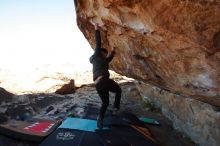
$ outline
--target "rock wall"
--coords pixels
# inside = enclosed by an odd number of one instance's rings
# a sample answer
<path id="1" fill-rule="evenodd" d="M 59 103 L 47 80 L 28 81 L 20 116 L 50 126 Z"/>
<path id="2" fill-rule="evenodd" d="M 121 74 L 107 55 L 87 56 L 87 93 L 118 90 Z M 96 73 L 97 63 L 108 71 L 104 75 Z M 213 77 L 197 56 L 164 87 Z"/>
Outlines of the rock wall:
<path id="1" fill-rule="evenodd" d="M 197 144 L 201 146 L 219 146 L 220 144 L 220 109 L 199 101 L 191 98 L 187 98 L 180 95 L 177 95 L 153 86 L 144 83 L 138 82 L 137 84 L 140 92 L 144 98 L 145 101 L 148 102 L 153 103 L 156 107 L 161 109 L 162 113 L 172 121 L 174 128 L 188 136 L 191 139 Z"/>
<path id="2" fill-rule="evenodd" d="M 113 47 L 117 47 L 117 54 L 112 63 L 112 69 L 119 73 L 167 90 L 179 94 L 192 97 L 209 103 L 216 106 L 220 106 L 220 19 L 220 0 L 128 0 L 75 0 L 77 15 L 77 21 L 79 27 L 94 49 L 94 28 L 92 23 L 97 23 L 101 26 L 102 42 L 102 46 L 109 50 Z"/>
<path id="3" fill-rule="evenodd" d="M 220 103 L 220 0 L 128 0 L 75 0 L 77 15 L 77 21 L 79 27 L 93 48 L 95 47 L 94 32 L 94 28 L 92 24 L 97 23 L 101 26 L 102 46 L 109 50 L 113 47 L 116 47 L 117 54 L 111 64 L 111 68 L 120 74 L 132 77 L 143 83 L 137 85 L 144 98 L 153 103 L 162 110 L 163 114 L 173 121 L 173 126 L 187 135 L 195 142 L 201 146 L 205 146 L 209 145 L 216 146 L 220 144 L 220 127 L 219 123 L 220 119 L 219 111 Z"/>

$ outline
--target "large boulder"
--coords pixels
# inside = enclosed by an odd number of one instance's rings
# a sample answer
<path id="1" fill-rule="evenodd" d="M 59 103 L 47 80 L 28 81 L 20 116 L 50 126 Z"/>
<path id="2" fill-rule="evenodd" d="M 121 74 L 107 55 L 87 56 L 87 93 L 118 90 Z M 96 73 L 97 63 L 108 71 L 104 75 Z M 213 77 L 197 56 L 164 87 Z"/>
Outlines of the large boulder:
<path id="1" fill-rule="evenodd" d="M 119 73 L 156 86 L 169 91 L 183 95 L 189 96 L 208 102 L 215 105 L 220 106 L 220 102 L 219 98 L 220 92 L 220 0 L 175 0 L 128 0 L 75 0 L 78 26 L 85 36 L 93 48 L 95 47 L 94 30 L 92 23 L 97 23 L 101 26 L 102 46 L 109 50 L 113 47 L 117 48 L 117 54 L 111 65 L 112 69 Z"/>
<path id="2" fill-rule="evenodd" d="M 2 104 L 4 102 L 11 102 L 14 95 L 15 94 L 13 94 L 9 92 L 3 88 L 0 87 L 0 104 Z"/>

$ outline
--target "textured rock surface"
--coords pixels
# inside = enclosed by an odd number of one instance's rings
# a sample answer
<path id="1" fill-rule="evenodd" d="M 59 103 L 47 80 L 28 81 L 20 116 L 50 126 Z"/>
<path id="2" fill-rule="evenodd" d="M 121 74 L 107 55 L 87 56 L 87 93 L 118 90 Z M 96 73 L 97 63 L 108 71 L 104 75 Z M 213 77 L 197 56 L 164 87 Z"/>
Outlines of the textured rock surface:
<path id="1" fill-rule="evenodd" d="M 0 109 L 0 123 L 1 121 L 1 115 L 5 115 L 10 118 L 14 118 L 19 119 L 26 115 L 26 116 L 31 115 L 37 118 L 59 119 L 63 119 L 68 116 L 72 116 L 81 117 L 85 115 L 86 109 L 88 105 L 96 107 L 100 107 L 101 103 L 100 99 L 98 95 L 94 86 L 85 86 L 77 90 L 74 94 L 64 95 L 53 94 L 49 93 L 45 94 L 34 94 L 18 95 L 14 95 L 13 99 L 8 100 L 6 104 L 0 101 L 0 107 L 6 108 L 3 110 Z M 134 83 L 127 80 L 117 78 L 117 81 L 120 81 L 120 85 L 123 91 L 122 98 L 121 107 L 127 112 L 129 111 L 136 114 L 139 116 L 150 117 L 158 120 L 162 125 L 160 126 L 152 126 L 148 125 L 155 138 L 158 143 L 158 146 L 196 146 L 192 142 L 185 138 L 179 133 L 174 130 L 171 125 L 171 122 L 163 116 L 157 111 L 146 110 L 143 106 L 144 105 L 140 95 Z M 15 140 L 0 135 L 0 146 L 36 146 L 40 143 L 35 143 Z M 110 94 L 110 106 L 111 108 L 114 100 L 113 94 Z M 5 91 L 0 90 L 0 94 L 1 93 Z M 30 114 L 24 114 L 28 112 Z M 98 110 L 97 113 L 98 116 Z M 166 137 L 163 136 L 166 135 Z"/>
<path id="2" fill-rule="evenodd" d="M 56 94 L 62 94 L 60 95 L 70 94 L 74 93 L 76 89 L 75 88 L 75 82 L 72 78 L 68 84 L 65 84 L 60 88 L 55 91 Z"/>
<path id="3" fill-rule="evenodd" d="M 154 103 L 156 107 L 161 108 L 162 113 L 172 121 L 175 129 L 181 131 L 187 135 L 196 143 L 202 146 L 219 146 L 220 142 L 220 115 L 219 108 L 214 107 L 208 104 L 195 100 L 191 98 L 186 98 L 180 95 L 176 95 L 156 87 L 153 87 L 150 85 L 142 83 L 138 83 L 139 90 L 146 101 Z"/>
<path id="4" fill-rule="evenodd" d="M 220 92 L 220 1 L 218 0 L 131 0 L 75 0 L 78 25 L 81 30 L 94 49 L 94 29 L 92 23 L 98 23 L 101 27 L 103 40 L 102 45 L 109 50 L 113 47 L 117 47 L 117 54 L 112 64 L 112 69 L 120 73 L 157 86 L 164 89 L 167 89 L 179 94 L 195 96 L 199 99 L 214 105 L 220 106 L 220 102 L 219 98 Z"/>

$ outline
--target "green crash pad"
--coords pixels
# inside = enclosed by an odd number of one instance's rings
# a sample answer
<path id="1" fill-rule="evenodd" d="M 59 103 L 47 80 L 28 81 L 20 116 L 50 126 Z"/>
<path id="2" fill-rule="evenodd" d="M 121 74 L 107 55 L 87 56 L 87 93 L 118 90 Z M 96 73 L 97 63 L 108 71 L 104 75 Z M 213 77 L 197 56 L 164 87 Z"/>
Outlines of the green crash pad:
<path id="1" fill-rule="evenodd" d="M 160 125 L 159 122 L 152 118 L 148 118 L 142 117 L 138 119 L 144 122 L 149 124 Z"/>

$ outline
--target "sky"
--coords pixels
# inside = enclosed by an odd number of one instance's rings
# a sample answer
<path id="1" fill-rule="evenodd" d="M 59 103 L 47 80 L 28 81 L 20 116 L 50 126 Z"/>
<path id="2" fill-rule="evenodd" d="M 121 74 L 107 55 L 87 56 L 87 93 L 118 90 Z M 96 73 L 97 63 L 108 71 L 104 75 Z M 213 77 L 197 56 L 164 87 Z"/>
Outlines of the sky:
<path id="1" fill-rule="evenodd" d="M 82 67 L 85 68 L 90 67 L 88 60 L 89 57 L 93 52 L 88 43 L 85 39 L 83 35 L 79 30 L 76 24 L 76 19 L 73 0 L 0 0 L 0 68 L 14 68 L 23 69 L 46 64 L 75 64 L 78 68 Z"/>

